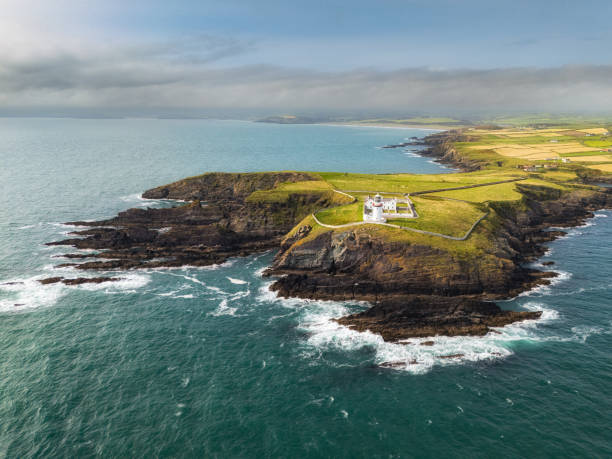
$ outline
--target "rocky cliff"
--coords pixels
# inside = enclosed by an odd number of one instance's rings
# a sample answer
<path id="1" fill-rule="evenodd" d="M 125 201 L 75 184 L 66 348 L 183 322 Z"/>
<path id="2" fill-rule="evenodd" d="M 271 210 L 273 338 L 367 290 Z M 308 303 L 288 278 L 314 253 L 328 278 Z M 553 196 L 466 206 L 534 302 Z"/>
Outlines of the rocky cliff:
<path id="1" fill-rule="evenodd" d="M 246 198 L 255 191 L 270 190 L 284 183 L 314 180 L 309 174 L 289 172 L 278 173 L 234 174 L 214 173 L 183 180 L 147 191 L 142 195 L 151 198 L 164 198 L 186 200 L 191 202 L 170 208 L 156 209 L 130 209 L 110 219 L 96 222 L 81 221 L 68 223 L 90 228 L 72 233 L 76 237 L 49 243 L 49 245 L 69 245 L 82 249 L 99 249 L 100 253 L 88 254 L 66 254 L 66 258 L 85 260 L 85 263 L 71 263 L 63 264 L 82 269 L 108 269 L 192 265 L 206 265 L 223 262 L 230 256 L 242 255 L 278 247 L 283 236 L 299 221 L 316 209 L 334 205 L 334 196 L 330 191 L 322 190 L 288 192 L 268 201 L 250 201 Z"/>
<path id="2" fill-rule="evenodd" d="M 424 294 L 449 296 L 466 295 L 478 295 L 484 298 L 501 298 L 510 296 L 544 282 L 555 273 L 544 273 L 525 268 L 523 264 L 544 253 L 542 243 L 558 237 L 563 232 L 547 230 L 553 226 L 575 226 L 592 216 L 592 211 L 612 206 L 612 193 L 583 189 L 560 196 L 553 189 L 533 186 L 519 186 L 524 198 L 512 205 L 504 203 L 491 203 L 491 223 L 496 227 L 486 243 L 470 256 L 430 245 L 390 241 L 375 235 L 368 226 L 325 232 L 314 237 L 295 241 L 279 253 L 267 274 L 283 276 L 273 286 L 281 295 L 328 299 L 376 299 L 406 294 Z"/>
<path id="3" fill-rule="evenodd" d="M 523 199 L 515 203 L 491 203 L 491 226 L 482 231 L 491 231 L 487 244 L 478 248 L 472 256 L 425 244 L 387 241 L 365 226 L 341 231 L 331 231 L 312 237 L 295 238 L 280 251 L 267 275 L 280 276 L 272 287 L 280 296 L 342 300 L 357 299 L 373 301 L 374 306 L 366 312 L 344 318 L 339 323 L 381 333 L 385 339 L 401 339 L 412 336 L 428 336 L 432 334 L 483 334 L 491 327 L 535 317 L 534 313 L 503 312 L 495 304 L 482 301 L 510 297 L 540 284 L 546 284 L 555 273 L 538 271 L 526 268 L 525 263 L 544 253 L 543 243 L 565 233 L 549 227 L 579 225 L 597 209 L 612 207 L 612 193 L 582 189 L 563 194 L 553 188 L 519 185 Z"/>
<path id="4" fill-rule="evenodd" d="M 130 209 L 110 219 L 94 222 L 81 221 L 71 223 L 87 228 L 73 233 L 74 237 L 48 244 L 98 250 L 93 253 L 64 254 L 73 262 L 63 264 L 82 269 L 120 269 L 219 264 L 228 258 L 281 247 L 268 274 L 277 278 L 272 287 L 280 296 L 340 300 L 369 300 L 374 305 L 368 311 L 340 319 L 340 323 L 361 330 L 369 329 L 389 340 L 436 334 L 485 334 L 491 327 L 537 317 L 539 313 L 503 311 L 490 301 L 515 295 L 538 284 L 546 283 L 556 274 L 527 269 L 524 264 L 543 253 L 542 243 L 564 234 L 559 231 L 550 231 L 550 227 L 578 225 L 598 208 L 612 207 L 611 192 L 582 186 L 563 192 L 552 187 L 517 184 L 522 200 L 489 203 L 489 215 L 470 237 L 472 251 L 458 250 L 466 243 L 438 244 L 434 236 L 397 237 L 398 233 L 389 234 L 382 226 L 368 225 L 332 230 L 305 223 L 295 226 L 316 210 L 340 204 L 347 197 L 333 191 L 328 184 L 312 174 L 296 172 L 238 174 L 211 173 L 182 180 L 146 191 L 144 198 L 184 200 L 188 203 L 161 209 Z M 452 144 L 466 138 L 458 131 L 430 136 L 426 141 L 430 146 L 429 154 L 467 170 L 479 169 L 481 164 L 461 156 Z M 47 282 L 80 283 L 81 279 L 50 278 Z M 117 279 L 98 277 L 96 283 Z"/>

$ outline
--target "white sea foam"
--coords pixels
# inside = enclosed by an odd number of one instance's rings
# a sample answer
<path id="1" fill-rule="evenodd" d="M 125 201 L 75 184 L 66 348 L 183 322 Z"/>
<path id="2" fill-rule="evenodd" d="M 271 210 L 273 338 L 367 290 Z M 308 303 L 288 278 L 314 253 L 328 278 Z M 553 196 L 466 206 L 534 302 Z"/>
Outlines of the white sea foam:
<path id="1" fill-rule="evenodd" d="M 247 291 L 241 291 L 233 294 L 228 297 L 232 300 L 235 300 L 246 297 L 250 294 L 250 290 L 245 290 Z"/>
<path id="2" fill-rule="evenodd" d="M 225 316 L 223 315 L 233 316 L 236 314 L 237 308 L 231 307 L 228 304 L 228 299 L 223 299 L 218 306 L 216 310 L 209 313 L 208 315 L 215 316 Z"/>
<path id="3" fill-rule="evenodd" d="M 609 215 L 602 213 L 595 213 L 594 216 L 596 218 L 608 218 Z"/>
<path id="4" fill-rule="evenodd" d="M 385 342 L 380 335 L 369 332 L 359 332 L 338 324 L 334 319 L 355 312 L 349 303 L 330 301 L 320 301 L 278 298 L 276 294 L 268 289 L 271 282 L 261 287 L 257 300 L 261 302 L 275 302 L 299 311 L 299 328 L 308 333 L 305 343 L 306 347 L 303 356 L 314 361 L 320 359 L 324 349 L 337 349 L 349 352 L 365 348 L 371 349 L 374 353 L 374 363 L 379 364 L 390 364 L 394 369 L 407 371 L 414 374 L 425 374 L 437 365 L 455 365 L 467 362 L 474 362 L 504 358 L 513 354 L 511 342 L 522 341 L 545 341 L 550 340 L 542 334 L 538 327 L 559 318 L 558 312 L 539 302 L 529 302 L 524 305 L 525 310 L 542 311 L 542 318 L 519 322 L 503 327 L 494 328 L 492 332 L 483 337 L 461 336 L 452 337 L 442 336 L 409 339 L 399 343 Z"/>
<path id="5" fill-rule="evenodd" d="M 196 277 L 185 275 L 180 276 L 194 283 L 205 286 L 207 285 L 202 281 L 196 278 Z"/>
<path id="6" fill-rule="evenodd" d="M 580 342 L 585 343 L 588 338 L 593 335 L 605 333 L 610 333 L 610 328 L 606 329 L 602 327 L 596 326 L 574 326 L 571 330 L 575 339 Z"/>
<path id="7" fill-rule="evenodd" d="M 227 279 L 233 284 L 241 285 L 246 284 L 249 282 L 239 279 L 233 278 L 228 276 Z"/>
<path id="8" fill-rule="evenodd" d="M 4 281 L 0 284 L 0 312 L 12 312 L 43 307 L 53 306 L 64 295 L 67 290 L 65 285 L 59 283 L 53 284 L 43 285 L 37 281 L 45 276 L 37 276 L 32 278 L 22 279 L 15 279 Z"/>
<path id="9" fill-rule="evenodd" d="M 572 273 L 559 270 L 551 270 L 557 274 L 557 276 L 549 279 L 550 284 L 546 285 L 539 285 L 527 291 L 523 292 L 518 295 L 519 297 L 540 296 L 549 295 L 553 293 L 552 287 L 559 285 L 561 283 L 566 281 L 572 277 Z"/>
<path id="10" fill-rule="evenodd" d="M 149 275 L 137 273 L 121 273 L 109 273 L 113 277 L 117 277 L 121 280 L 116 281 L 99 283 L 100 284 L 87 283 L 73 286 L 82 290 L 93 291 L 103 291 L 107 293 L 120 293 L 135 292 L 145 286 L 150 282 L 151 278 Z"/>
<path id="11" fill-rule="evenodd" d="M 120 200 L 124 202 L 137 205 L 139 207 L 151 207 L 158 206 L 165 203 L 180 203 L 187 202 L 183 200 L 169 199 L 153 199 L 143 198 L 141 193 L 135 193 L 133 194 L 127 195 L 119 197 Z"/>

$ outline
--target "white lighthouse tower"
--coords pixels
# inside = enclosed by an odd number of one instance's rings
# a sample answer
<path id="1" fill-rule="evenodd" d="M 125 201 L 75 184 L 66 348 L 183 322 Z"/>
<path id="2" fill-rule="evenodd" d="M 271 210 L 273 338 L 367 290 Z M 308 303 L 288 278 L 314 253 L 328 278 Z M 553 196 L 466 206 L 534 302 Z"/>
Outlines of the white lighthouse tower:
<path id="1" fill-rule="evenodd" d="M 363 215 L 364 221 L 377 222 L 379 223 L 387 221 L 383 215 L 384 205 L 382 196 L 377 193 L 373 199 L 368 197 L 364 204 L 364 210 Z"/>
<path id="2" fill-rule="evenodd" d="M 376 194 L 374 198 L 374 203 L 373 201 L 372 208 L 373 220 L 379 222 L 383 222 L 386 220 L 383 216 L 383 199 L 381 195 L 380 194 Z"/>

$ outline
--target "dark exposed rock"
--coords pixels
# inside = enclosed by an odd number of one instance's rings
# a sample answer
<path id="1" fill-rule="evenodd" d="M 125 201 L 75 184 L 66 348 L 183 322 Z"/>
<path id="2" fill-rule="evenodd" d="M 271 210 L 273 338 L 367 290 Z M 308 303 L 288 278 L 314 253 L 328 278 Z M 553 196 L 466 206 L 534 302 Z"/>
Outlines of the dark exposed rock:
<path id="1" fill-rule="evenodd" d="M 557 274 L 553 272 L 543 272 L 525 267 L 525 263 L 545 254 L 545 248 L 541 245 L 566 233 L 559 231 L 546 231 L 550 226 L 559 226 L 567 222 L 580 224 L 598 208 L 612 207 L 612 193 L 580 190 L 561 196 L 550 188 L 517 185 L 525 197 L 519 210 L 499 204 L 491 204 L 499 224 L 491 245 L 476 257 L 458 257 L 449 251 L 414 243 L 393 242 L 373 237 L 364 227 L 338 232 L 326 232 L 280 252 L 268 274 L 283 275 L 272 287 L 280 296 L 342 300 L 358 299 L 374 301 L 397 296 L 420 294 L 445 296 L 474 295 L 490 299 L 508 298 L 538 285 L 548 284 Z"/>
<path id="2" fill-rule="evenodd" d="M 397 341 L 414 337 L 422 337 L 440 335 L 452 336 L 463 335 L 484 335 L 490 331 L 490 327 L 500 327 L 521 320 L 536 319 L 541 316 L 541 312 L 519 311 L 504 311 L 493 303 L 465 297 L 408 296 L 400 299 L 386 300 L 376 304 L 366 311 L 348 316 L 337 320 L 341 324 L 359 331 L 369 331 L 380 334 L 386 341 Z M 433 341 L 424 341 L 421 345 L 433 345 Z"/>
<path id="3" fill-rule="evenodd" d="M 408 142 L 405 142 L 397 144 L 386 145 L 381 148 L 387 149 L 402 148 L 409 146 L 413 146 L 424 145 L 424 143 L 423 142 L 419 142 L 418 139 L 417 140 Z M 413 139 L 417 139 L 414 136 Z"/>
<path id="4" fill-rule="evenodd" d="M 83 263 L 67 263 L 59 266 L 71 266 L 80 269 L 102 269 L 106 270 L 139 268 L 170 267 L 186 265 L 202 266 L 221 263 L 233 256 L 241 256 L 278 247 L 285 234 L 298 222 L 315 209 L 331 205 L 329 191 L 297 192 L 288 194 L 286 200 L 253 202 L 245 200 L 253 191 L 271 189 L 281 183 L 314 180 L 309 174 L 294 172 L 231 174 L 214 173 L 183 180 L 147 191 L 142 195 L 151 198 L 164 198 L 192 200 L 192 202 L 172 208 L 151 209 L 129 209 L 110 219 L 96 222 L 79 221 L 69 223 L 89 228 L 73 232 L 73 238 L 49 243 L 47 245 L 69 245 L 81 249 L 94 249 L 103 251 L 92 254 L 65 254 L 66 258 L 90 260 Z M 304 228 L 295 235 L 302 238 L 310 229 Z M 209 201 L 207 205 L 202 205 L 201 200 Z"/>
<path id="5" fill-rule="evenodd" d="M 44 285 L 49 284 L 61 282 L 63 279 L 63 277 L 50 277 L 52 278 L 47 278 L 37 281 Z"/>
<path id="6" fill-rule="evenodd" d="M 407 362 L 405 361 L 393 361 L 383 362 L 378 366 L 385 368 L 400 368 L 405 366 L 408 364 L 413 365 L 418 363 L 416 359 Z"/>
<path id="7" fill-rule="evenodd" d="M 316 180 L 312 175 L 301 172 L 276 172 L 272 173 L 210 173 L 182 180 L 143 192 L 143 198 L 152 199 L 175 199 L 189 201 L 199 200 L 204 201 L 219 201 L 228 200 L 241 202 L 253 192 L 272 189 L 282 183 Z"/>
<path id="8" fill-rule="evenodd" d="M 549 283 L 556 273 L 528 269 L 523 265 L 546 252 L 542 244 L 565 234 L 549 227 L 581 224 L 597 209 L 611 206 L 610 193 L 579 189 L 564 195 L 551 188 L 516 184 L 523 197 L 520 208 L 498 202 L 490 205 L 497 222 L 490 247 L 476 258 L 462 257 L 433 246 L 387 240 L 373 236 L 363 227 L 338 232 L 328 231 L 312 236 L 312 228 L 306 224 L 286 236 L 295 225 L 313 211 L 334 204 L 327 191 L 289 193 L 283 199 L 270 201 L 247 199 L 254 191 L 271 189 L 282 183 L 316 179 L 309 174 L 294 172 L 257 174 L 207 174 L 146 191 L 143 197 L 187 200 L 192 202 L 172 208 L 156 209 L 130 209 L 110 219 L 97 222 L 72 222 L 87 229 L 73 232 L 70 239 L 50 243 L 100 251 L 96 253 L 64 255 L 76 261 L 62 265 L 85 269 L 108 270 L 192 265 L 200 266 L 223 262 L 229 258 L 281 247 L 268 275 L 279 276 L 272 288 L 282 296 L 342 300 L 351 299 L 372 301 L 374 305 L 367 311 L 342 318 L 338 322 L 360 331 L 367 330 L 381 334 L 385 340 L 395 341 L 413 337 L 438 335 L 482 335 L 494 330 L 490 328 L 539 317 L 539 312 L 503 311 L 494 304 L 482 300 L 509 297 L 534 286 Z M 464 159 L 452 149 L 452 142 L 463 139 L 464 134 L 458 132 L 427 139 L 432 154 L 467 170 L 478 169 L 480 165 Z M 97 281 L 90 278 L 64 279 L 60 277 L 45 279 L 41 283 L 61 282 L 71 284 Z M 93 278 L 105 283 L 117 278 Z"/>
<path id="9" fill-rule="evenodd" d="M 40 283 L 44 285 L 56 283 L 62 283 L 66 285 L 78 285 L 88 283 L 92 283 L 97 284 L 105 282 L 112 282 L 121 280 L 121 278 L 113 277 L 100 277 L 86 278 L 82 277 L 67 279 L 63 277 L 52 277 L 39 280 Z"/>

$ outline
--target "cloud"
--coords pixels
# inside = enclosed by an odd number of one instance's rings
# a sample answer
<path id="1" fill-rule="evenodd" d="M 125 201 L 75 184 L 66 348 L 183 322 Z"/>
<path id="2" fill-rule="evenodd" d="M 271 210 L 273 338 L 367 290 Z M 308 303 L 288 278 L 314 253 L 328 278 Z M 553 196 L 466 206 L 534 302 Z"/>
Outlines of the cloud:
<path id="1" fill-rule="evenodd" d="M 609 102 L 612 98 L 612 66 L 565 66 L 556 68 L 454 69 L 409 68 L 392 71 L 363 68 L 350 71 L 328 72 L 268 65 L 232 66 L 223 63 L 226 58 L 249 52 L 256 44 L 232 39 L 202 35 L 165 42 L 75 46 L 68 48 L 51 46 L 17 54 L 0 52 L 0 104 L 4 107 L 18 107 L 34 114 L 42 107 L 105 109 L 126 110 L 130 109 L 151 110 L 163 108 L 288 110 L 292 111 L 315 110 L 405 110 L 494 110 L 502 112 L 508 110 L 609 110 Z"/>

